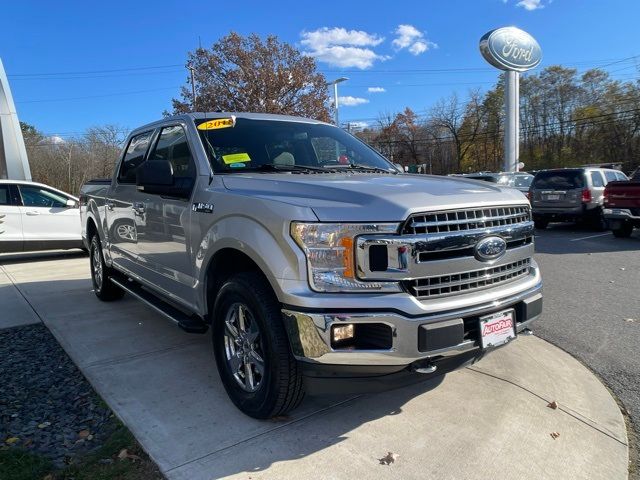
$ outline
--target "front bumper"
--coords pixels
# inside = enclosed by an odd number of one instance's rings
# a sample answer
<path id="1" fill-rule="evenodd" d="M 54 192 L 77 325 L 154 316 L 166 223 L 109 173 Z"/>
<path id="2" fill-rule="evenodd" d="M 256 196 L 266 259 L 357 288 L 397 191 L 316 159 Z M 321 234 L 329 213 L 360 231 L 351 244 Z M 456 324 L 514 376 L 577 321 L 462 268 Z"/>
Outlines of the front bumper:
<path id="1" fill-rule="evenodd" d="M 353 367 L 353 373 L 357 373 L 359 366 L 373 367 L 378 365 L 380 374 L 389 373 L 384 368 L 398 366 L 403 368 L 415 362 L 430 360 L 472 352 L 480 354 L 478 332 L 467 331 L 467 325 L 473 325 L 477 317 L 511 308 L 516 310 L 516 331 L 520 332 L 526 328 L 540 315 L 542 308 L 542 284 L 540 280 L 535 286 L 519 293 L 470 307 L 414 317 L 408 317 L 396 312 L 370 311 L 351 313 L 328 313 L 283 309 L 283 316 L 294 356 L 300 361 L 308 364 Z M 334 325 L 362 323 L 388 325 L 392 332 L 392 343 L 388 349 L 346 349 L 332 348 L 331 339 L 331 332 Z M 447 344 L 447 335 L 438 335 L 438 328 L 441 324 L 443 328 L 460 319 L 464 320 L 465 332 L 462 342 L 455 336 L 456 342 Z M 426 350 L 418 344 L 421 335 L 431 335 L 438 336 L 438 349 Z M 426 326 L 426 333 L 422 333 L 418 330 Z"/>

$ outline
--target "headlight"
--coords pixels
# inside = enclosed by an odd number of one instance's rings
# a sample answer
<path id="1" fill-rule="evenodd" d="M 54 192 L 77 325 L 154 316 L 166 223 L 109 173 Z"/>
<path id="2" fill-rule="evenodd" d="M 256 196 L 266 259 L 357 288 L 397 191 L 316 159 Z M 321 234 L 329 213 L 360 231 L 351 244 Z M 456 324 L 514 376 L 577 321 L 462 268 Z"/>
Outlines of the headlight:
<path id="1" fill-rule="evenodd" d="M 320 292 L 397 292 L 401 291 L 398 282 L 369 282 L 359 281 L 356 277 L 356 267 L 354 258 L 355 238 L 359 234 L 389 233 L 385 225 L 365 224 L 345 224 L 307 223 L 291 222 L 291 236 L 306 254 L 310 286 L 314 290 Z"/>

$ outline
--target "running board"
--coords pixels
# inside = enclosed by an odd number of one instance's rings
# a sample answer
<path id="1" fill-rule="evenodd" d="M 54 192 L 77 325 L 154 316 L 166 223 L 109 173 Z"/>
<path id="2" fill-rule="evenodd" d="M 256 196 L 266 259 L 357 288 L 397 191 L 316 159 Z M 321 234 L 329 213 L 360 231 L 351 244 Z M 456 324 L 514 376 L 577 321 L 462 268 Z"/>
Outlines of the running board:
<path id="1" fill-rule="evenodd" d="M 205 333 L 209 326 L 199 317 L 195 315 L 190 316 L 177 309 L 145 289 L 139 284 L 134 281 L 129 281 L 120 277 L 109 277 L 109 280 L 125 291 L 143 302 L 154 310 L 178 325 L 180 328 L 189 333 Z"/>

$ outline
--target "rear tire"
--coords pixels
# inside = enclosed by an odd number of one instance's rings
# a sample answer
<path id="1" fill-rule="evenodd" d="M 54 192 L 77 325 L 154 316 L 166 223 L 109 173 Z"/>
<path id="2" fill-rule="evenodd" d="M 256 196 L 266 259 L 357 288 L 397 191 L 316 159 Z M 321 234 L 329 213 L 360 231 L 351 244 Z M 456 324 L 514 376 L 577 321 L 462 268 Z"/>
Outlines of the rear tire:
<path id="1" fill-rule="evenodd" d="M 115 270 L 109 267 L 105 263 L 100 240 L 96 233 L 91 240 L 89 256 L 90 262 L 91 277 L 95 295 L 102 301 L 114 301 L 122 298 L 125 292 L 115 284 L 111 282 L 110 278 L 116 274 Z"/>
<path id="2" fill-rule="evenodd" d="M 542 230 L 546 229 L 549 223 L 549 221 L 545 219 L 534 219 L 534 225 L 536 229 Z"/>
<path id="3" fill-rule="evenodd" d="M 591 221 L 593 228 L 597 231 L 604 231 L 608 229 L 608 224 L 603 214 L 602 209 L 598 209 L 594 215 Z"/>
<path id="4" fill-rule="evenodd" d="M 288 337 L 284 327 L 280 305 L 264 277 L 259 272 L 243 272 L 230 277 L 219 290 L 213 311 L 212 338 L 217 367 L 224 386 L 232 402 L 246 415 L 259 419 L 265 419 L 284 414 L 298 406 L 304 397 L 301 369 L 291 352 Z"/>
<path id="5" fill-rule="evenodd" d="M 633 225 L 627 222 L 621 222 L 619 226 L 613 229 L 612 230 L 613 235 L 618 238 L 626 238 L 630 237 L 633 231 Z"/>

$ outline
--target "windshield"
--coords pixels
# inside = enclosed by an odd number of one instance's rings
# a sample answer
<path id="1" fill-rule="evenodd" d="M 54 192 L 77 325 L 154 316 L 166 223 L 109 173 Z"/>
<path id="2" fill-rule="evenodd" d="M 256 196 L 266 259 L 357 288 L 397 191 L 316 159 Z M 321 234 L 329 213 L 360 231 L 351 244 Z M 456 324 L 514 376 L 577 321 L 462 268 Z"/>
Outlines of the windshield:
<path id="1" fill-rule="evenodd" d="M 397 169 L 373 149 L 349 134 L 338 128 L 329 125 L 277 120 L 256 120 L 240 118 L 203 120 L 196 123 L 199 132 L 214 172 L 240 172 L 250 170 L 269 170 L 264 168 L 269 166 L 283 170 L 306 169 L 371 168 L 397 173 Z"/>
<path id="2" fill-rule="evenodd" d="M 576 170 L 558 170 L 560 171 L 551 170 L 549 171 L 542 171 L 537 173 L 533 182 L 533 187 L 537 189 L 562 190 L 576 189 L 584 187 L 584 183 L 582 171 Z"/>
<path id="3" fill-rule="evenodd" d="M 498 184 L 511 187 L 518 188 L 527 188 L 530 186 L 533 179 L 533 175 L 527 174 L 522 175 L 501 175 L 498 180 Z"/>

